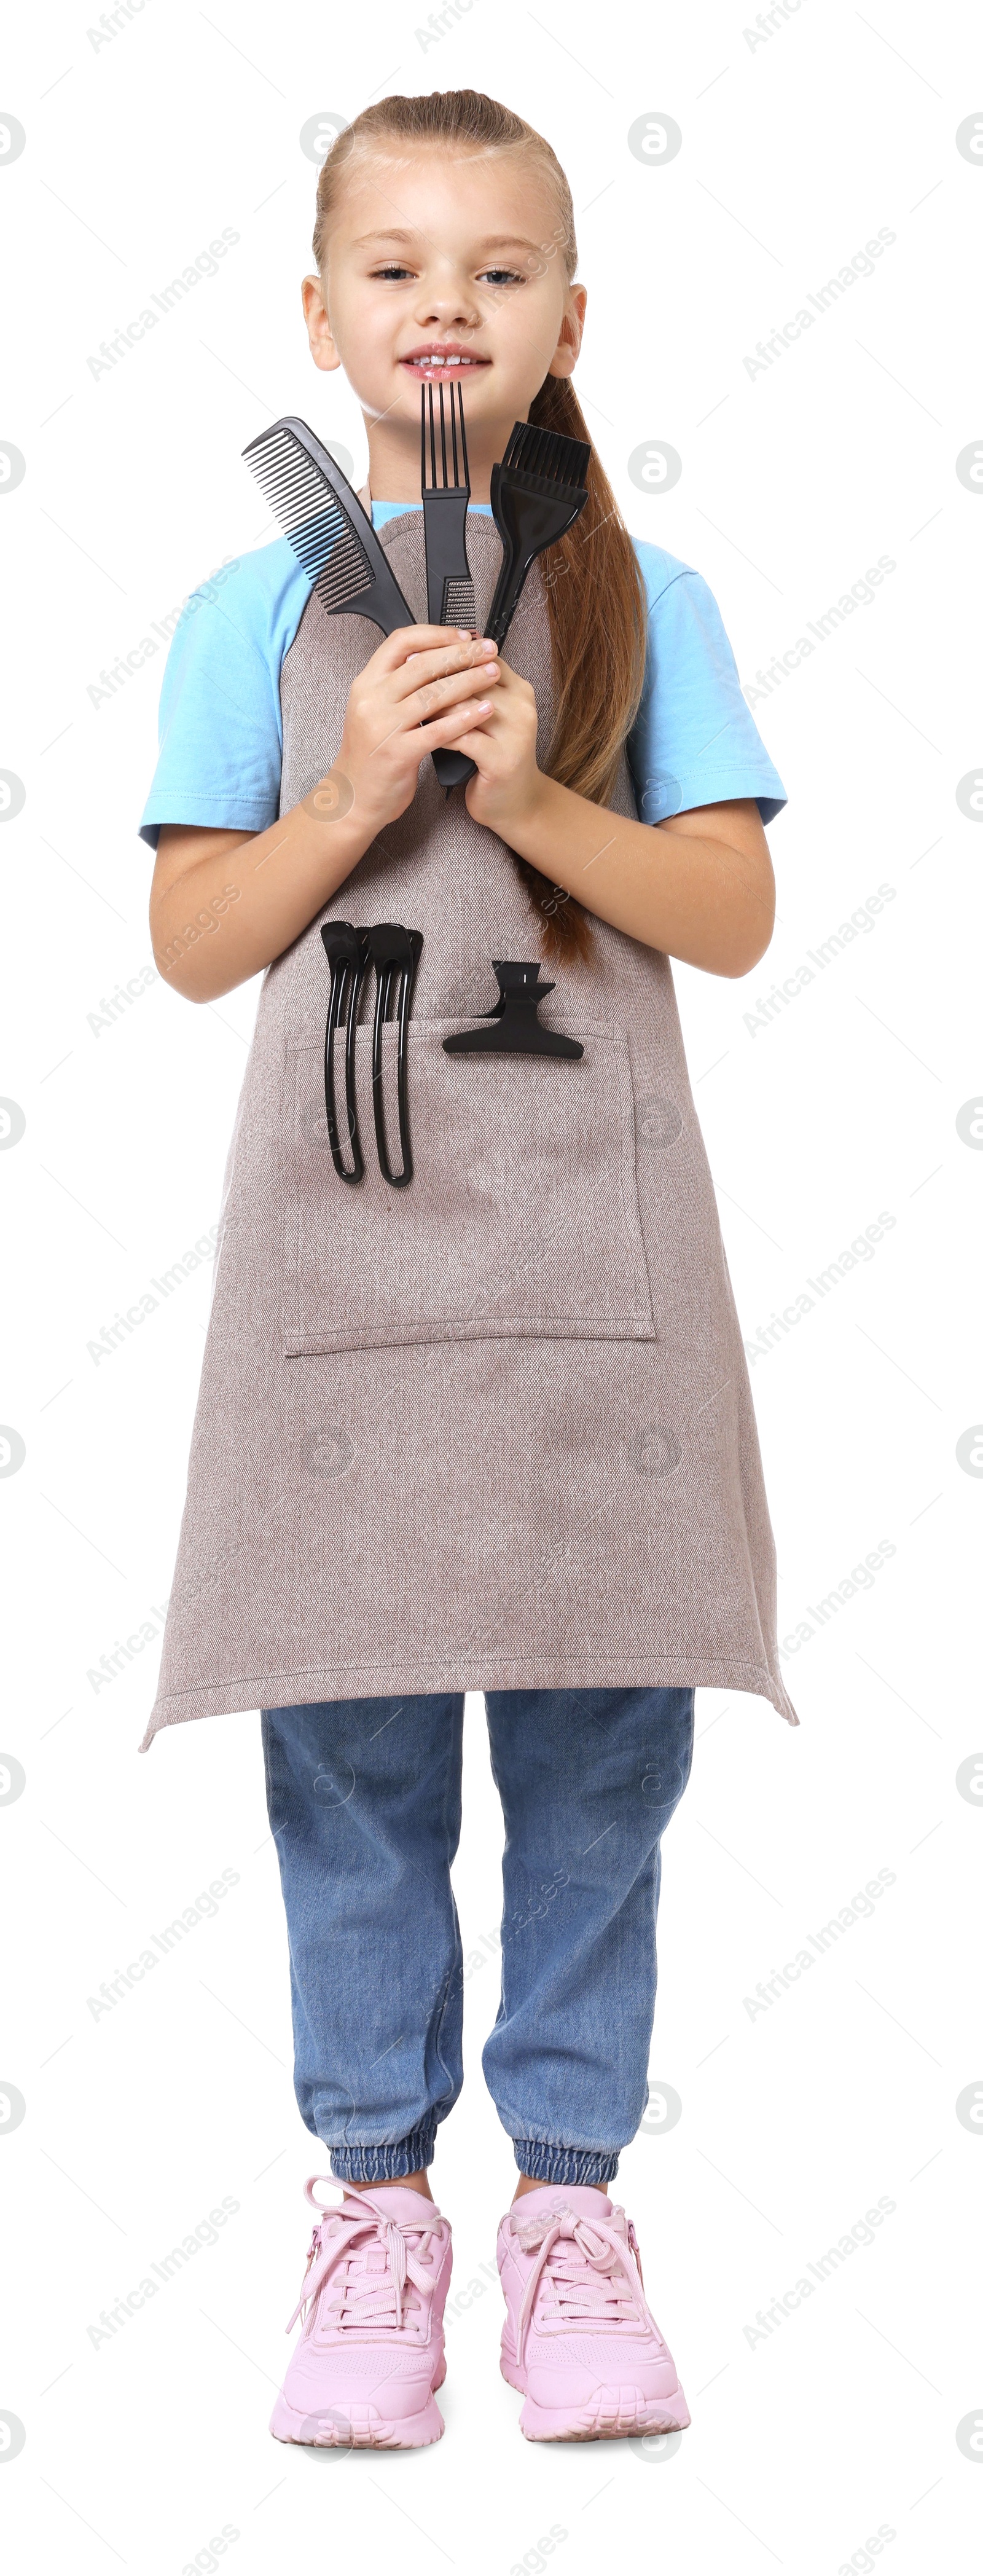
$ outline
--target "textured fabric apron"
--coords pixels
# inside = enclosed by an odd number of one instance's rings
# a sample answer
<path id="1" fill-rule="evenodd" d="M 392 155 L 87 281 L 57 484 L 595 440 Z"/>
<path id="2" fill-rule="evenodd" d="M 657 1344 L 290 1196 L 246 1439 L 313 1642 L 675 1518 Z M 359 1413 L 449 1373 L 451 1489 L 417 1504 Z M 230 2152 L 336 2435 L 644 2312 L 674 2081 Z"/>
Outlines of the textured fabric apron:
<path id="1" fill-rule="evenodd" d="M 142 1743 L 177 1721 L 259 1707 L 442 1690 L 707 1685 L 763 1695 L 795 1725 L 776 1656 L 774 1555 L 747 1373 L 667 959 L 594 917 L 592 961 L 548 966 L 556 984 L 539 1017 L 582 1041 L 582 1059 L 446 1054 L 442 1041 L 496 1003 L 492 957 L 534 958 L 539 944 L 526 893 L 504 844 L 470 818 L 460 791 L 445 800 L 426 759 L 411 808 L 377 838 L 328 906 L 266 974 L 228 1161 L 211 1316 L 157 1699 Z M 323 1050 L 329 979 L 320 919 L 394 920 L 424 933 L 407 1044 L 413 1183 L 394 1192 L 379 1173 L 371 1109 L 371 1009 L 357 1036 L 356 1082 L 366 1176 L 349 1188 L 334 1173 L 324 1119 Z M 359 617 L 327 619 L 313 595 L 283 665 L 283 813 L 308 793 L 337 758 L 349 685 L 378 643 Z M 541 766 L 553 724 L 548 611 L 537 565 L 510 630 L 508 661 L 536 690 Z M 422 512 L 393 518 L 379 536 L 415 617 L 426 617 Z M 501 556 L 494 524 L 473 516 L 467 532 L 480 618 L 486 615 Z M 624 754 L 611 806 L 634 818 L 636 805 Z M 387 1107 L 395 1103 L 395 1024 L 383 1037 Z"/>

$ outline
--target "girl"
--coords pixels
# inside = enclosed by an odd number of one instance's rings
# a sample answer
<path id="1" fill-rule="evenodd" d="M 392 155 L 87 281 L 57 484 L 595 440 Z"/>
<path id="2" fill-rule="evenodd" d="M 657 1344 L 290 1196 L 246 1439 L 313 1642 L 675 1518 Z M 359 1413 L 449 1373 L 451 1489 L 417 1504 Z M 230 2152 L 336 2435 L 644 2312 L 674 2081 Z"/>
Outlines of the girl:
<path id="1" fill-rule="evenodd" d="M 502 554 L 486 495 L 516 419 L 587 438 L 571 382 L 585 321 L 569 188 L 550 147 L 522 119 L 480 94 L 383 99 L 341 133 L 322 169 L 304 310 L 315 365 L 345 371 L 363 408 L 370 456 L 363 501 L 414 614 L 426 604 L 419 470 L 420 382 L 465 387 L 477 630 L 411 624 L 381 643 L 362 617 L 326 617 L 284 539 L 244 558 L 176 633 L 163 686 L 161 755 L 141 830 L 157 853 L 150 912 L 156 961 L 183 995 L 205 1002 L 267 968 L 227 1173 L 221 1248 L 159 1693 L 143 1744 L 175 1721 L 258 1706 L 288 1924 L 298 2103 L 344 2194 L 315 2224 L 296 2317 L 305 2321 L 270 2428 L 280 2440 L 413 2446 L 437 2439 L 451 2233 L 428 2189 L 436 2132 L 461 2090 L 462 1951 L 449 1873 L 458 1842 L 463 1693 L 482 1690 L 505 1826 L 502 2000 L 482 2065 L 520 2173 L 500 2235 L 504 2376 L 523 2393 L 526 2436 L 580 2440 L 687 2425 L 686 2399 L 645 2299 L 635 2231 L 607 2192 L 646 2103 L 661 1835 L 690 1773 L 695 1684 L 762 1693 L 792 1722 L 774 1639 L 774 1558 L 744 1359 L 681 1042 L 668 957 L 740 977 L 771 938 L 774 887 L 763 827 L 785 798 L 745 705 L 715 603 L 697 573 L 628 534 L 596 458 L 585 515 L 530 576 L 501 659 L 481 635 Z M 342 1187 L 327 1145 L 322 1067 L 328 977 L 321 922 L 393 920 L 423 934 L 406 1054 L 415 1177 L 395 1192 L 368 1156 L 359 1187 Z M 576 1040 L 580 1058 L 448 1054 L 442 1041 L 495 1009 L 494 959 L 531 952 L 553 971 L 541 1023 Z M 444 797 L 427 754 L 454 745 L 476 765 L 465 791 Z M 369 1022 L 353 1038 L 356 1095 L 367 1114 Z"/>

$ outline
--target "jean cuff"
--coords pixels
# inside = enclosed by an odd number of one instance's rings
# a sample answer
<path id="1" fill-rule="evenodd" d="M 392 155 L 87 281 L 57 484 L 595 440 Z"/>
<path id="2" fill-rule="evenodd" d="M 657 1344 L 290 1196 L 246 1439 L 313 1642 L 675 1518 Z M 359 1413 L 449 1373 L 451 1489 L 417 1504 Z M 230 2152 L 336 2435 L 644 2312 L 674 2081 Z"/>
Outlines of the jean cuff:
<path id="1" fill-rule="evenodd" d="M 538 2182 L 563 2185 L 604 2187 L 618 2173 L 619 2153 L 567 2147 L 551 2143 L 526 2139 L 513 2140 L 516 2163 L 521 2173 Z"/>
<path id="2" fill-rule="evenodd" d="M 434 2124 L 412 2133 L 401 2142 L 390 2144 L 329 2146 L 331 2170 L 335 2179 L 366 2184 L 395 2180 L 427 2167 L 433 2161 L 436 2129 Z"/>

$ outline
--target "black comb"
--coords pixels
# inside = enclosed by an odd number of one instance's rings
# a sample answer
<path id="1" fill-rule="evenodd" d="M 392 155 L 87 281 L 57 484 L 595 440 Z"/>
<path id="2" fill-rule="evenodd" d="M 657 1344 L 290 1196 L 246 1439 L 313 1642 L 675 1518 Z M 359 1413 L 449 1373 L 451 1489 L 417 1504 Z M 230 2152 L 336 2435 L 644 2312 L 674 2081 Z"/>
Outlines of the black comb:
<path id="1" fill-rule="evenodd" d="M 431 383 L 421 386 L 421 493 L 424 521 L 429 622 L 436 624 L 474 628 L 476 616 L 474 586 L 466 551 L 466 520 L 470 489 L 462 390 L 459 381 L 451 381 L 449 421 L 445 412 L 444 387 L 439 385 L 439 433 Z"/>
<path id="2" fill-rule="evenodd" d="M 304 421 L 286 415 L 252 441 L 242 453 L 284 530 L 307 577 L 329 615 L 344 613 L 362 615 L 376 624 L 385 636 L 416 623 L 359 499 L 336 463 Z"/>
<path id="3" fill-rule="evenodd" d="M 459 380 L 450 384 L 450 418 L 446 417 L 443 384 L 439 388 L 439 441 L 431 382 L 421 386 L 421 494 L 424 523 L 429 622 L 436 624 L 476 629 L 476 602 L 466 547 L 466 522 L 470 490 L 463 399 Z M 448 745 L 433 754 L 436 775 L 447 791 L 474 775 L 474 765 L 467 756 Z"/>

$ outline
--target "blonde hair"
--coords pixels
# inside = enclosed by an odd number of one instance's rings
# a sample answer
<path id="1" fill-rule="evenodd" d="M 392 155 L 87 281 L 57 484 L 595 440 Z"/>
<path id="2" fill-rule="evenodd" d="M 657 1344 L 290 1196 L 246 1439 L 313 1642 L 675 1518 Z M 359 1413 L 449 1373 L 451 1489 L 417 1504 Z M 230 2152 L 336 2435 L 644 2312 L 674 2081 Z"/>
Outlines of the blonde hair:
<path id="1" fill-rule="evenodd" d="M 555 718 L 546 766 L 553 779 L 602 806 L 612 794 L 623 745 L 637 714 L 645 671 L 646 609 L 637 556 L 606 476 L 596 456 L 591 457 L 588 504 L 573 529 L 550 551 L 546 581 L 555 690 Z M 464 90 L 417 97 L 390 96 L 364 109 L 334 141 L 319 174 L 313 251 L 320 275 L 326 270 L 330 226 L 353 163 L 362 147 L 418 141 L 480 152 L 521 149 L 537 162 L 555 200 L 557 219 L 542 256 L 562 255 L 568 283 L 576 277 L 577 251 L 572 198 L 564 171 L 550 145 L 525 119 L 481 92 Z M 514 862 L 529 890 L 547 957 L 587 956 L 591 941 L 590 919 L 581 904 L 516 855 Z M 586 442 L 590 437 L 571 380 L 547 375 L 529 408 L 531 423 Z"/>

